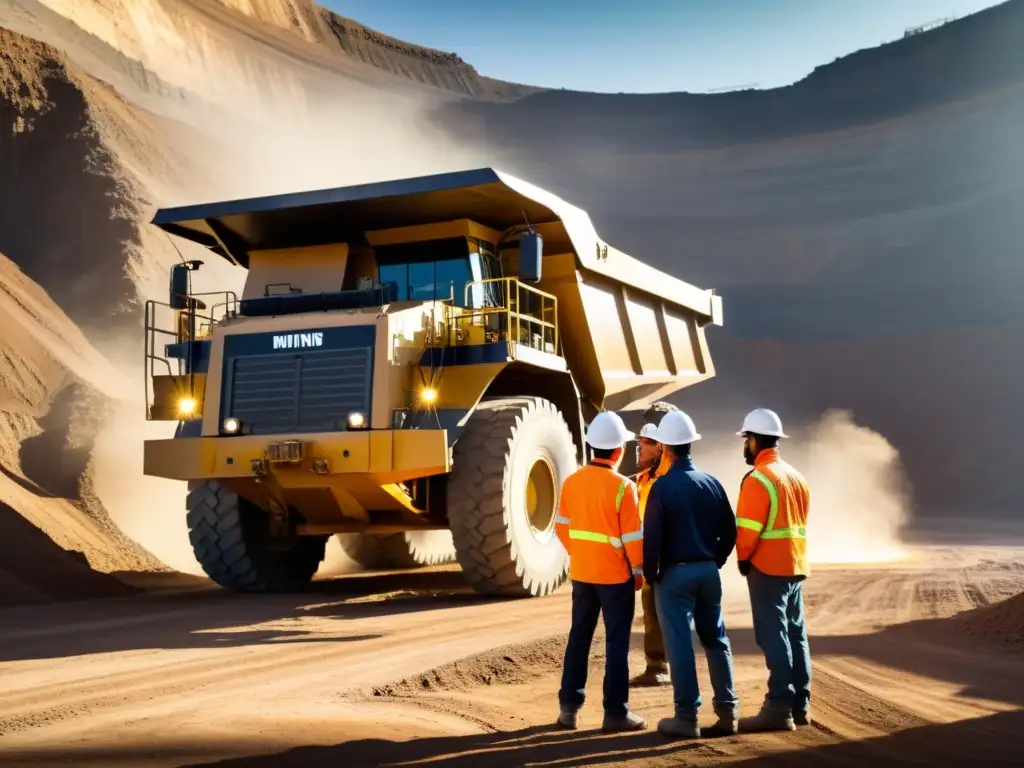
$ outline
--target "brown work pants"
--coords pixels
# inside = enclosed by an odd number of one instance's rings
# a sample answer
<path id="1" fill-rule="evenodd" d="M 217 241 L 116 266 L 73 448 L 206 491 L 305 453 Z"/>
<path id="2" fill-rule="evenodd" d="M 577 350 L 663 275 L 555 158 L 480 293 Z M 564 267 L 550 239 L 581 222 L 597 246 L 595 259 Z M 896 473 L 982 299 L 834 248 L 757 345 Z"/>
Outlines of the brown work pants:
<path id="1" fill-rule="evenodd" d="M 648 667 L 658 667 L 666 664 L 667 660 L 662 630 L 656 610 L 654 590 L 652 586 L 645 582 L 641 591 L 641 598 L 643 610 L 644 630 L 644 648 L 646 660 Z"/>

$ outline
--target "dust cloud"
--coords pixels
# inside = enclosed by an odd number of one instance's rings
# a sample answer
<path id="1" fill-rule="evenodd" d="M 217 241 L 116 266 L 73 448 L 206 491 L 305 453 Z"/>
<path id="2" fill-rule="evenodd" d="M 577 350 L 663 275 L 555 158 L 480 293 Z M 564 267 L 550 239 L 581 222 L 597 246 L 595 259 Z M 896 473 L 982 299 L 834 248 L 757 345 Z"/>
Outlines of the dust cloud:
<path id="1" fill-rule="evenodd" d="M 186 486 L 184 482 L 143 475 L 143 441 L 174 437 L 174 423 L 146 421 L 143 402 L 141 397 L 121 399 L 112 406 L 109 420 L 96 438 L 93 451 L 94 491 L 115 524 L 128 536 L 140 544 L 167 566 L 184 573 L 202 574 L 191 548 L 185 518 Z"/>
<path id="2" fill-rule="evenodd" d="M 851 413 L 837 410 L 827 412 L 812 424 L 801 428 L 786 427 L 791 439 L 782 441 L 782 455 L 806 476 L 811 492 L 811 515 L 808 533 L 809 554 L 812 564 L 892 562 L 906 557 L 901 534 L 912 518 L 910 490 L 902 469 L 898 453 L 882 435 L 855 422 Z M 717 477 L 724 485 L 735 508 L 742 477 L 750 469 L 743 460 L 741 440 L 737 437 L 730 441 L 706 434 L 693 450 L 696 465 Z"/>
<path id="3" fill-rule="evenodd" d="M 901 468 L 898 452 L 883 436 L 865 427 L 856 425 L 848 412 L 829 412 L 811 431 L 807 456 L 807 475 L 812 494 L 812 510 L 818 518 L 808 536 L 813 560 L 824 563 L 863 563 L 889 561 L 905 557 L 906 553 L 901 543 L 901 535 L 911 516 L 909 485 Z"/>
<path id="4" fill-rule="evenodd" d="M 200 146 L 191 143 L 187 150 L 192 158 L 205 169 L 202 186 L 181 187 L 173 204 L 256 197 L 330 188 L 463 170 L 493 163 L 493 155 L 482 148 L 482 144 L 451 140 L 435 122 L 436 105 L 412 96 L 397 96 L 362 90 L 338 92 L 336 88 L 303 110 L 259 110 L 238 114 L 212 114 L 203 123 L 210 142 Z"/>

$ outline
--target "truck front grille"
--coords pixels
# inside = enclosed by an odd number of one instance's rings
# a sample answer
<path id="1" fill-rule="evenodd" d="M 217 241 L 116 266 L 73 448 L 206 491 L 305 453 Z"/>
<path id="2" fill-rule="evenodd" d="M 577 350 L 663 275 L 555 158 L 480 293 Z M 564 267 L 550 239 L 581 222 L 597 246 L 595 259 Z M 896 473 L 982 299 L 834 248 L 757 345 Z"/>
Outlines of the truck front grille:
<path id="1" fill-rule="evenodd" d="M 360 411 L 370 420 L 372 377 L 372 346 L 361 346 L 336 349 L 307 349 L 266 354 L 232 356 L 226 359 L 222 417 L 230 416 L 241 419 L 253 434 L 273 434 L 330 431 L 345 429 L 349 412 Z"/>

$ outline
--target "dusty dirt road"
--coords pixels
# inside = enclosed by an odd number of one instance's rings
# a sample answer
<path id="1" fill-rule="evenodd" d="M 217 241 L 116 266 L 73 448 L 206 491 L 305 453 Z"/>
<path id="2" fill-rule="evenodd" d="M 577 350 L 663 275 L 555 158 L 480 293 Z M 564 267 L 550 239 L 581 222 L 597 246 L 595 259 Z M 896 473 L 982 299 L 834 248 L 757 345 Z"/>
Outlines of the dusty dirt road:
<path id="1" fill-rule="evenodd" d="M 204 764 L 231 766 L 367 765 L 544 766 L 609 765 L 647 766 L 724 764 L 805 765 L 1021 765 L 1024 757 L 1024 653 L 964 634 L 955 613 L 1024 592 L 1024 549 L 977 547 L 920 547 L 909 561 L 885 566 L 818 568 L 807 590 L 814 666 L 814 727 L 787 734 L 753 734 L 689 743 L 667 741 L 654 732 L 610 737 L 593 730 L 600 724 L 600 643 L 596 643 L 589 699 L 578 733 L 551 730 L 569 601 L 566 593 L 531 601 L 484 601 L 467 593 L 456 570 L 344 577 L 317 582 L 314 592 L 298 597 L 245 597 L 202 587 L 189 591 L 0 612 L 0 765 L 174 766 Z M 726 567 L 729 626 L 744 714 L 754 714 L 764 691 L 765 671 L 750 629 L 743 586 L 731 563 Z M 671 712 L 669 689 L 640 689 L 633 696 L 634 707 L 653 721 Z M 642 630 L 638 611 L 631 668 L 640 672 Z M 706 710 L 711 708 L 705 667 L 700 663 Z"/>

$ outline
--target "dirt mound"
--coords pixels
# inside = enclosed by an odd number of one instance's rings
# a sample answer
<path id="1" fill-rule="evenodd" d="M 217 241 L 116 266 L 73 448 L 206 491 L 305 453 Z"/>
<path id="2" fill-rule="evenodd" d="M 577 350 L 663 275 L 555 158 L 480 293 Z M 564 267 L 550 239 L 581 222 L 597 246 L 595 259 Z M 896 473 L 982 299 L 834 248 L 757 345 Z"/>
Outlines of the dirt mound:
<path id="1" fill-rule="evenodd" d="M 103 141 L 83 91 L 85 84 L 58 51 L 0 28 L 0 131 L 4 136 L 4 150 L 0 155 L 0 248 L 75 321 L 99 330 L 111 330 L 126 323 L 124 312 L 135 295 L 130 275 L 133 245 L 137 239 L 137 206 L 127 178 Z"/>
<path id="2" fill-rule="evenodd" d="M 122 594 L 134 591 L 107 573 L 128 570 L 159 570 L 164 566 L 115 527 L 93 492 L 91 449 L 118 383 L 116 374 L 60 309 L 11 262 L 0 255 L 0 439 L 0 582 L 7 587 L 0 591 L 0 606 Z"/>
<path id="3" fill-rule="evenodd" d="M 86 94 L 111 97 L 104 87 L 75 73 L 60 52 L 0 28 L 0 129 L 5 147 L 0 156 L 0 248 L 11 257 L 0 256 L 0 574 L 2 604 L 21 604 L 134 592 L 108 573 L 119 571 L 162 569 L 161 564 L 114 525 L 93 492 L 91 448 L 110 403 L 128 385 L 80 331 L 79 324 L 107 334 L 135 323 L 134 315 L 125 313 L 136 294 L 132 283 L 137 209 L 131 183 L 104 142 Z"/>
<path id="4" fill-rule="evenodd" d="M 143 113 L 131 109 L 111 88 L 79 72 L 63 52 L 0 27 L 0 124 L 5 150 L 0 155 L 0 251 L 0 311 L 0 525 L 3 531 L 0 564 L 7 585 L 0 602 L 7 604 L 120 594 L 131 590 L 108 573 L 163 570 L 165 566 L 117 527 L 96 495 L 94 447 L 98 434 L 108 424 L 116 404 L 136 388 L 92 345 L 83 328 L 115 348 L 126 333 L 139 339 L 137 307 L 138 285 L 156 259 L 141 250 L 139 219 L 145 207 L 139 176 L 152 185 L 169 177 L 169 169 L 160 165 L 159 139 Z"/>
<path id="5" fill-rule="evenodd" d="M 975 609 L 958 615 L 953 620 L 960 630 L 969 635 L 1000 642 L 1017 651 L 1024 652 L 1024 592 L 1003 601 Z"/>
<path id="6" fill-rule="evenodd" d="M 407 678 L 385 686 L 373 688 L 370 693 L 375 697 L 402 698 L 425 692 L 466 690 L 481 686 L 504 685 L 528 683 L 539 675 L 560 668 L 562 664 L 566 637 L 558 636 L 527 644 L 503 647 L 435 668 L 415 677 Z M 599 649 L 602 643 L 595 641 L 594 648 Z M 599 651 L 595 650 L 593 654 L 596 658 Z"/>
<path id="7" fill-rule="evenodd" d="M 92 569 L 85 554 L 77 550 L 65 550 L 33 524 L 22 514 L 6 504 L 0 504 L 0 607 L 49 603 L 57 601 L 125 595 L 140 591 L 111 575 Z M 72 515 L 75 510 L 65 509 L 65 514 Z"/>

